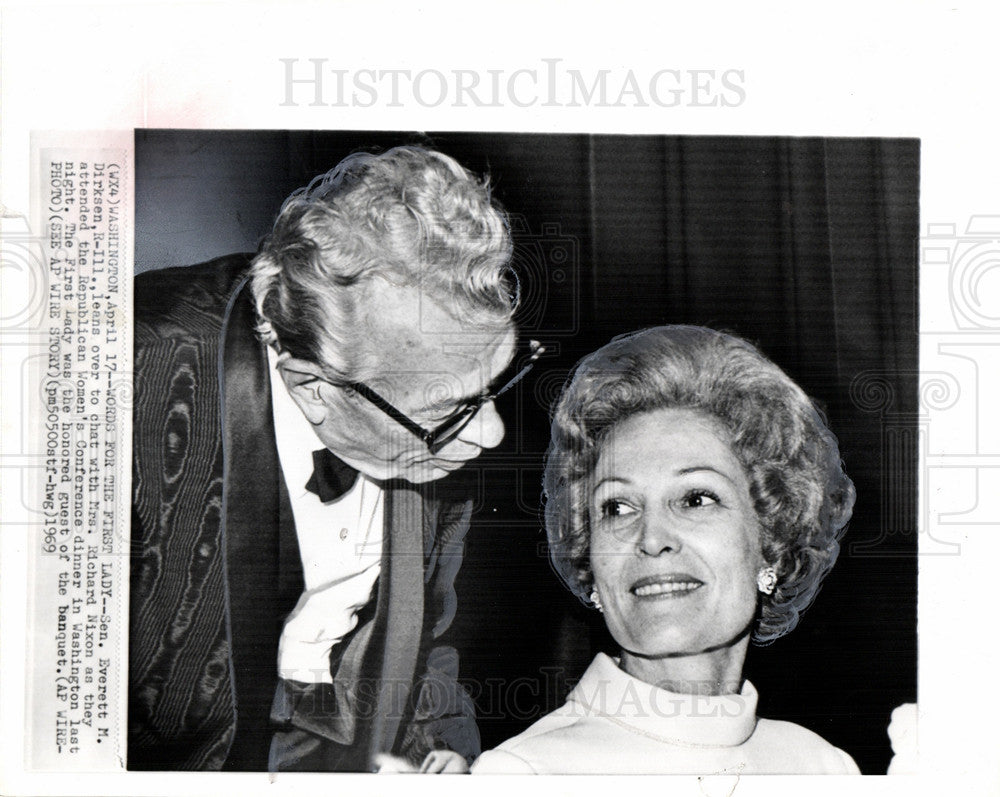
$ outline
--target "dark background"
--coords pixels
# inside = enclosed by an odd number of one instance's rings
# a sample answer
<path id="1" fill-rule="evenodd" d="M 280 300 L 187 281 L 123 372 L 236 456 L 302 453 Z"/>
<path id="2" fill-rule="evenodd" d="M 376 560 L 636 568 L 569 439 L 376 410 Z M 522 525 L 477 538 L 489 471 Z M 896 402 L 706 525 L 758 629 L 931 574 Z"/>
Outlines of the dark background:
<path id="1" fill-rule="evenodd" d="M 802 723 L 852 755 L 865 773 L 884 774 L 891 753 L 885 733 L 892 707 L 916 698 L 917 243 L 919 142 L 915 140 L 606 136 L 580 135 L 162 130 L 136 132 L 136 271 L 194 263 L 236 251 L 254 251 L 286 195 L 351 152 L 416 142 L 443 150 L 477 173 L 490 173 L 495 195 L 511 215 L 525 300 L 520 317 L 523 334 L 543 340 L 549 352 L 527 381 L 499 402 L 509 433 L 501 447 L 472 464 L 481 492 L 458 583 L 459 614 L 448 636 L 462 654 L 462 679 L 477 700 L 484 749 L 494 746 L 558 706 L 597 650 L 616 651 L 597 613 L 585 610 L 560 584 L 546 560 L 540 509 L 541 465 L 548 438 L 548 411 L 573 363 L 617 334 L 663 323 L 694 323 L 732 331 L 754 341 L 825 407 L 859 497 L 838 563 L 796 631 L 766 648 L 751 648 L 745 672 L 760 690 L 760 715 Z"/>

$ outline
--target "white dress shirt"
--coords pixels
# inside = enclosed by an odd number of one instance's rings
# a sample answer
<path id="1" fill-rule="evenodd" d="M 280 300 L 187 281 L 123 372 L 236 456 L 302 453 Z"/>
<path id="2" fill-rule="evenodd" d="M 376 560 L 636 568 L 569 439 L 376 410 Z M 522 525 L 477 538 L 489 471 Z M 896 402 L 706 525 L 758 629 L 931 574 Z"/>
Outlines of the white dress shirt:
<path id="1" fill-rule="evenodd" d="M 360 474 L 352 488 L 341 498 L 326 504 L 304 487 L 313 473 L 312 451 L 324 447 L 311 425 L 291 397 L 277 368 L 277 355 L 269 346 L 268 355 L 271 371 L 271 389 L 275 434 L 280 465 L 289 494 L 303 568 L 305 590 L 286 622 L 279 642 L 278 673 L 281 678 L 308 683 L 333 683 L 328 659 L 332 648 L 356 626 L 358 613 L 371 599 L 380 570 L 383 528 L 383 491 L 378 483 Z"/>

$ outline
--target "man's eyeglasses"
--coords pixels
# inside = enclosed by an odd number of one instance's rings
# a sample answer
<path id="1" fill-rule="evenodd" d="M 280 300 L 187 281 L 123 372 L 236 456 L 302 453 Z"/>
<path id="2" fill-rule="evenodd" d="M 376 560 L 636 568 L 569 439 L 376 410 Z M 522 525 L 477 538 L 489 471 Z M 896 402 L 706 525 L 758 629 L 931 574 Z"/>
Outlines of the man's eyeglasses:
<path id="1" fill-rule="evenodd" d="M 428 429 L 412 420 L 368 386 L 358 382 L 339 383 L 344 387 L 350 388 L 366 399 L 410 432 L 420 438 L 427 446 L 431 453 L 435 454 L 459 435 L 473 419 L 482 407 L 507 392 L 525 377 L 546 349 L 533 339 L 529 344 L 529 357 L 526 363 L 508 380 L 499 389 L 486 391 L 472 399 L 466 401 L 451 414 L 432 429 Z M 514 359 L 514 368 L 521 358 Z M 502 382 L 505 374 L 497 380 Z M 509 367 L 508 373 L 514 369 Z"/>

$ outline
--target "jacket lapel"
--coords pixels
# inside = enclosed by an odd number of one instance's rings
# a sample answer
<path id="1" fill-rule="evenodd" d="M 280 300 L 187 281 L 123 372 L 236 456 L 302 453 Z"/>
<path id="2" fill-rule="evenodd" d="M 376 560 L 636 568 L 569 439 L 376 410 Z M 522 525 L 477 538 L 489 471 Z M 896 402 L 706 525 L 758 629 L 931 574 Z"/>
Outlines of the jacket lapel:
<path id="1" fill-rule="evenodd" d="M 275 695 L 277 648 L 284 616 L 290 610 L 279 591 L 281 552 L 298 554 L 293 524 L 287 524 L 283 543 L 279 517 L 290 514 L 275 443 L 266 352 L 254 335 L 254 313 L 245 280 L 233 294 L 224 326 L 220 370 L 225 476 L 223 520 L 232 673 L 237 709 L 237 737 L 226 763 L 226 769 L 263 769 L 268 755 L 272 732 L 267 723 Z M 310 733 L 356 749 L 349 759 L 366 755 L 358 768 L 367 768 L 376 753 L 392 750 L 408 708 L 423 628 L 425 543 L 434 538 L 433 523 L 425 515 L 427 507 L 419 490 L 403 481 L 386 484 L 386 526 L 375 616 L 344 642 L 334 665 L 334 686 L 279 689 L 274 706 L 277 718 Z M 300 571 L 297 597 L 302 589 Z"/>
<path id="2" fill-rule="evenodd" d="M 222 333 L 223 343 L 219 361 L 224 451 L 223 537 L 225 552 L 225 579 L 232 678 L 235 692 L 237 734 L 226 763 L 226 769 L 264 769 L 271 737 L 268 721 L 276 680 L 277 648 L 283 615 L 292 607 L 284 605 L 290 591 L 296 598 L 302 587 L 282 590 L 282 552 L 287 563 L 294 556 L 300 586 L 301 575 L 294 529 L 286 526 L 283 544 L 280 520 L 284 503 L 287 518 L 291 518 L 278 460 L 274 433 L 266 352 L 254 335 L 254 315 L 246 279 L 232 293 Z"/>

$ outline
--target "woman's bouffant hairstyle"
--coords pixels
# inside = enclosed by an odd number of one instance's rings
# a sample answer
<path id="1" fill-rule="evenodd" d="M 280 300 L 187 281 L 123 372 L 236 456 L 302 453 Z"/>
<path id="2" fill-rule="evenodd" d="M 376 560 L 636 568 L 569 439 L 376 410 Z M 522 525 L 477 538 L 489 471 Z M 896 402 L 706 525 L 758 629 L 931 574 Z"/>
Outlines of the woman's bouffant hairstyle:
<path id="1" fill-rule="evenodd" d="M 363 381 L 378 365 L 361 361 L 363 347 L 357 345 L 365 296 L 377 276 L 395 285 L 415 286 L 446 306 L 453 316 L 488 331 L 508 325 L 516 307 L 517 280 L 509 268 L 512 246 L 507 216 L 492 198 L 489 186 L 445 154 L 418 147 L 396 147 L 378 155 L 357 152 L 288 197 L 251 267 L 251 287 L 259 319 L 258 332 L 265 342 L 320 366 L 332 381 Z"/>
<path id="2" fill-rule="evenodd" d="M 553 415 L 552 434 L 544 475 L 545 515 L 551 561 L 566 585 L 586 603 L 594 580 L 590 563 L 589 483 L 604 439 L 614 426 L 632 415 L 663 408 L 683 408 L 700 412 L 718 421 L 749 479 L 752 502 L 760 523 L 764 558 L 777 571 L 778 583 L 773 594 L 763 596 L 753 635 L 754 642 L 764 645 L 791 631 L 815 597 L 839 553 L 839 541 L 852 514 L 856 489 L 842 467 L 837 441 L 816 406 L 786 374 L 748 342 L 728 334 L 696 326 L 662 326 L 619 337 L 581 361 L 564 388 Z"/>

